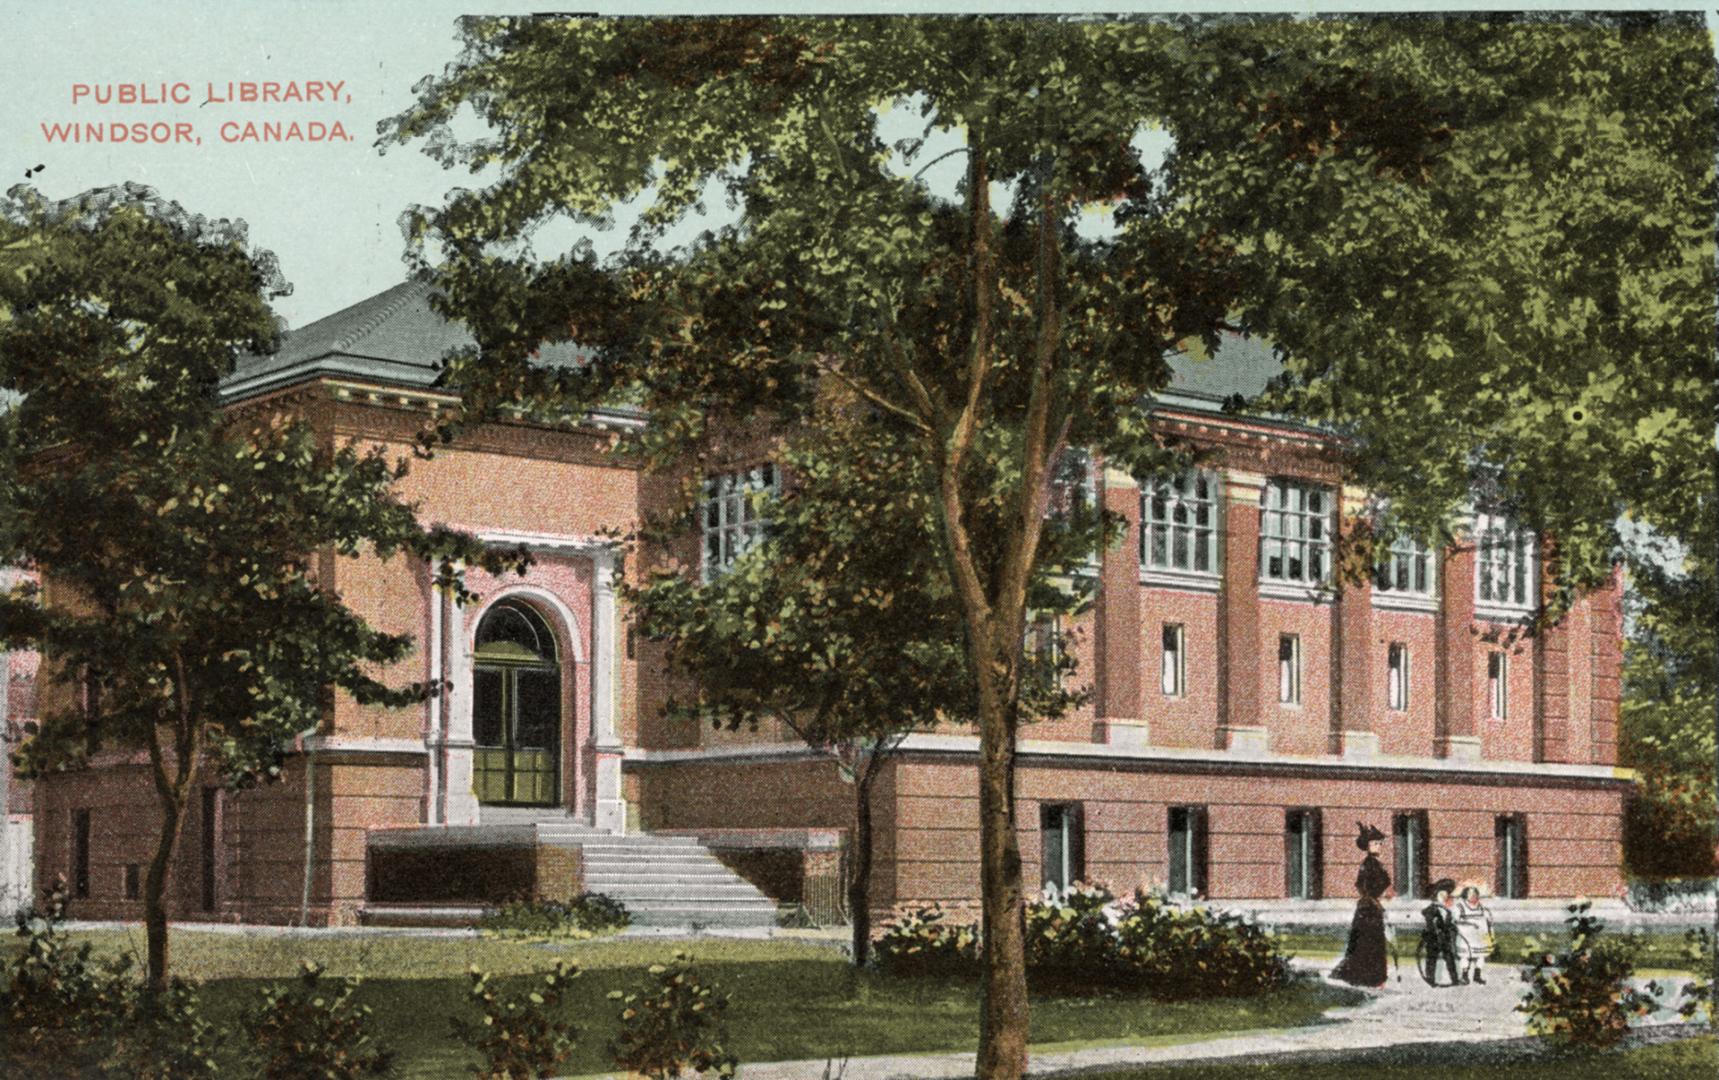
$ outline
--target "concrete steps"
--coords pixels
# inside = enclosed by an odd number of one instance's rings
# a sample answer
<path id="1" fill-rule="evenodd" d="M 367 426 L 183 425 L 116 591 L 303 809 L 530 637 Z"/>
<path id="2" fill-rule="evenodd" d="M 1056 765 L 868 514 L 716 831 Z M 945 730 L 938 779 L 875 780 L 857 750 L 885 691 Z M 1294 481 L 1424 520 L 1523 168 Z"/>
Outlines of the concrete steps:
<path id="1" fill-rule="evenodd" d="M 603 834 L 574 836 L 557 826 L 546 835 L 541 825 L 539 835 L 543 842 L 576 845 L 582 854 L 585 890 L 618 899 L 632 914 L 634 924 L 645 927 L 700 929 L 761 929 L 775 926 L 777 905 L 752 885 L 736 875 L 693 838 L 640 835 L 615 836 Z"/>
<path id="2" fill-rule="evenodd" d="M 694 837 L 609 833 L 556 810 L 526 807 L 484 807 L 478 824 L 461 832 L 506 837 L 509 842 L 579 850 L 583 871 L 583 889 L 612 897 L 625 905 L 635 926 L 664 930 L 766 930 L 776 925 L 777 904 L 725 866 Z M 450 905 L 387 904 L 369 906 L 366 922 L 397 925 L 469 923 L 481 915 L 481 908 Z M 424 843 L 455 838 L 425 835 L 396 838 L 403 842 Z M 459 842 L 471 844 L 473 837 L 462 835 Z"/>

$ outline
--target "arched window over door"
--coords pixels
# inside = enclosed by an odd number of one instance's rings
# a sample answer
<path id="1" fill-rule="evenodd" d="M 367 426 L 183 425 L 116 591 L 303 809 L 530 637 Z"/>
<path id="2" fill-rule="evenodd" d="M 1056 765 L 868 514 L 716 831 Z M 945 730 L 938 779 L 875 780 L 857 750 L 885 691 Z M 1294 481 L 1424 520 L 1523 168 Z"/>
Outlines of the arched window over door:
<path id="1" fill-rule="evenodd" d="M 555 638 L 541 615 L 524 603 L 504 599 L 493 606 L 480 621 L 475 642 L 473 684 L 474 790 L 481 804 L 554 805 L 560 801 L 558 768 L 561 719 L 561 675 Z"/>

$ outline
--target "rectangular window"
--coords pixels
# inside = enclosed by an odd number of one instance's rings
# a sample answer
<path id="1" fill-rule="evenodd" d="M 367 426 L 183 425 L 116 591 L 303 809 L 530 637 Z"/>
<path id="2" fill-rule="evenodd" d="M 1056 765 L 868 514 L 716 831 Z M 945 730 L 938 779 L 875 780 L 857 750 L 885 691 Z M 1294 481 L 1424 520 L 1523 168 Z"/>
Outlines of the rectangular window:
<path id="1" fill-rule="evenodd" d="M 1322 825 L 1319 811 L 1307 809 L 1286 810 L 1285 825 L 1286 885 L 1288 898 L 1314 900 L 1321 897 L 1322 872 L 1321 861 Z"/>
<path id="2" fill-rule="evenodd" d="M 1168 893 L 1184 895 L 1204 895 L 1207 891 L 1206 807 L 1182 806 L 1169 808 L 1168 817 L 1169 861 L 1168 874 Z"/>
<path id="3" fill-rule="evenodd" d="M 1036 614 L 1029 612 L 1024 651 L 1034 668 L 1046 678 L 1049 686 L 1055 689 L 1061 689 L 1063 676 L 1062 651 L 1063 637 L 1060 614 Z"/>
<path id="4" fill-rule="evenodd" d="M 1263 493 L 1261 529 L 1261 574 L 1263 580 L 1308 585 L 1323 584 L 1330 566 L 1332 494 L 1328 489 L 1275 479 L 1268 482 Z"/>
<path id="5" fill-rule="evenodd" d="M 1141 564 L 1148 569 L 1211 575 L 1218 574 L 1217 540 L 1218 530 L 1217 479 L 1212 473 L 1192 471 L 1172 479 L 1143 483 L 1141 493 Z"/>
<path id="6" fill-rule="evenodd" d="M 201 819 L 201 889 L 200 893 L 202 910 L 209 912 L 215 911 L 217 896 L 218 815 L 219 788 L 207 787 L 202 790 Z"/>
<path id="7" fill-rule="evenodd" d="M 1375 568 L 1374 585 L 1376 591 L 1396 596 L 1430 598 L 1433 592 L 1432 553 L 1422 541 L 1403 535 L 1394 541 L 1385 559 Z"/>
<path id="8" fill-rule="evenodd" d="M 751 469 L 706 478 L 699 509 L 702 532 L 702 570 L 707 581 L 725 571 L 734 561 L 762 539 L 769 524 L 766 503 L 780 492 L 779 472 L 773 464 L 767 463 Z"/>
<path id="9" fill-rule="evenodd" d="M 1085 877 L 1083 842 L 1083 815 L 1079 804 L 1040 804 L 1043 884 L 1048 889 L 1053 888 L 1060 892 Z"/>
<path id="10" fill-rule="evenodd" d="M 1488 671 L 1489 715 L 1493 720 L 1503 720 L 1508 718 L 1508 658 L 1503 652 L 1493 652 L 1488 654 Z"/>
<path id="11" fill-rule="evenodd" d="M 1405 898 L 1424 898 L 1427 894 L 1428 880 L 1428 833 L 1427 818 L 1424 811 L 1411 811 L 1396 814 L 1393 818 L 1393 840 L 1395 859 L 1394 887 L 1398 895 Z"/>
<path id="12" fill-rule="evenodd" d="M 1499 898 L 1516 899 L 1526 898 L 1528 894 L 1528 867 L 1525 819 L 1522 814 L 1498 816 L 1495 820 L 1495 871 L 1494 894 Z"/>
<path id="13" fill-rule="evenodd" d="M 1406 711 L 1409 699 L 1409 657 L 1407 645 L 1400 642 L 1392 642 L 1388 648 L 1387 671 L 1388 708 L 1393 711 Z"/>
<path id="14" fill-rule="evenodd" d="M 72 893 L 75 898 L 89 898 L 91 891 L 91 812 L 87 807 L 73 810 L 72 863 Z"/>
<path id="15" fill-rule="evenodd" d="M 1475 575 L 1475 597 L 1478 604 L 1500 607 L 1527 609 L 1537 605 L 1537 580 L 1535 574 L 1534 535 L 1507 516 L 1491 513 L 1480 513 L 1475 516 L 1474 537 L 1476 548 Z"/>
<path id="16" fill-rule="evenodd" d="M 1285 634 L 1280 636 L 1278 655 L 1280 703 L 1294 705 L 1301 704 L 1301 651 L 1299 635 Z"/>
<path id="17" fill-rule="evenodd" d="M 136 900 L 140 898 L 140 865 L 135 863 L 125 864 L 124 871 L 124 897 L 128 900 Z"/>
<path id="18" fill-rule="evenodd" d="M 1161 688 L 1165 696 L 1182 697 L 1186 691 L 1185 627 L 1181 624 L 1163 624 L 1162 632 Z"/>

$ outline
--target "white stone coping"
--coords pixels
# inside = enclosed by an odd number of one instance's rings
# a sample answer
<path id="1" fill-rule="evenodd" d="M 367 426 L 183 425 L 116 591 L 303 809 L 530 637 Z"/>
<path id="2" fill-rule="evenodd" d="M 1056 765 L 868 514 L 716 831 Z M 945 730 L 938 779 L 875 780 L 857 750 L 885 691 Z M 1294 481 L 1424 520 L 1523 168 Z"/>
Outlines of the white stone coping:
<path id="1" fill-rule="evenodd" d="M 1347 774 L 1356 772 L 1419 773 L 1447 776 L 1495 776 L 1525 779 L 1625 783 L 1634 780 L 1634 771 L 1610 766 L 1514 761 L 1460 760 L 1429 757 L 1380 755 L 1360 761 L 1335 756 L 1297 756 L 1278 754 L 1241 754 L 1219 750 L 1155 746 L 1112 745 L 1070 741 L 1023 739 L 1018 744 L 1019 757 L 1083 758 L 1099 761 L 1244 767 L 1251 769 L 1326 771 Z M 623 759 L 631 766 L 650 766 L 697 763 L 739 763 L 828 758 L 827 754 L 798 743 L 781 742 L 681 750 L 627 749 Z M 977 736 L 921 733 L 903 739 L 900 753 L 978 754 Z"/>
<path id="2" fill-rule="evenodd" d="M 1493 603 L 1477 603 L 1474 608 L 1473 616 L 1476 621 L 1487 621 L 1520 625 L 1525 625 L 1532 621 L 1537 609 L 1535 605 L 1501 605 Z"/>
<path id="3" fill-rule="evenodd" d="M 1257 594 L 1259 599 L 1313 604 L 1318 605 L 1335 603 L 1337 596 L 1335 590 L 1326 584 L 1309 584 L 1262 579 L 1257 582 Z"/>
<path id="4" fill-rule="evenodd" d="M 1189 571 L 1167 570 L 1142 565 L 1139 572 L 1139 583 L 1150 587 L 1206 593 L 1217 593 L 1223 590 L 1223 576 L 1218 573 L 1204 573 Z"/>
<path id="5" fill-rule="evenodd" d="M 1375 609 L 1415 613 L 1436 614 L 1440 606 L 1439 597 L 1435 594 L 1421 594 L 1409 592 L 1381 591 L 1376 588 L 1372 592 L 1372 605 Z"/>
<path id="6" fill-rule="evenodd" d="M 347 755 L 426 755 L 430 750 L 423 738 L 386 738 L 328 735 L 314 735 L 304 740 L 305 749 L 319 754 L 332 753 Z"/>

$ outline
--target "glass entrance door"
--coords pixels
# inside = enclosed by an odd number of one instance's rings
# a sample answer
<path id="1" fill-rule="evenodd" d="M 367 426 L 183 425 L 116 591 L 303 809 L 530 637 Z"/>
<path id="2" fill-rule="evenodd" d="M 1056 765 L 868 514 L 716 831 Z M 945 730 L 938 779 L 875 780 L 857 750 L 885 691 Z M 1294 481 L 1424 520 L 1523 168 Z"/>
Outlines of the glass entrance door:
<path id="1" fill-rule="evenodd" d="M 553 635 L 536 611 L 522 604 L 504 601 L 487 613 L 478 630 L 473 678 L 474 789 L 480 803 L 547 806 L 559 803 L 559 736 L 561 725 L 561 679 Z"/>

